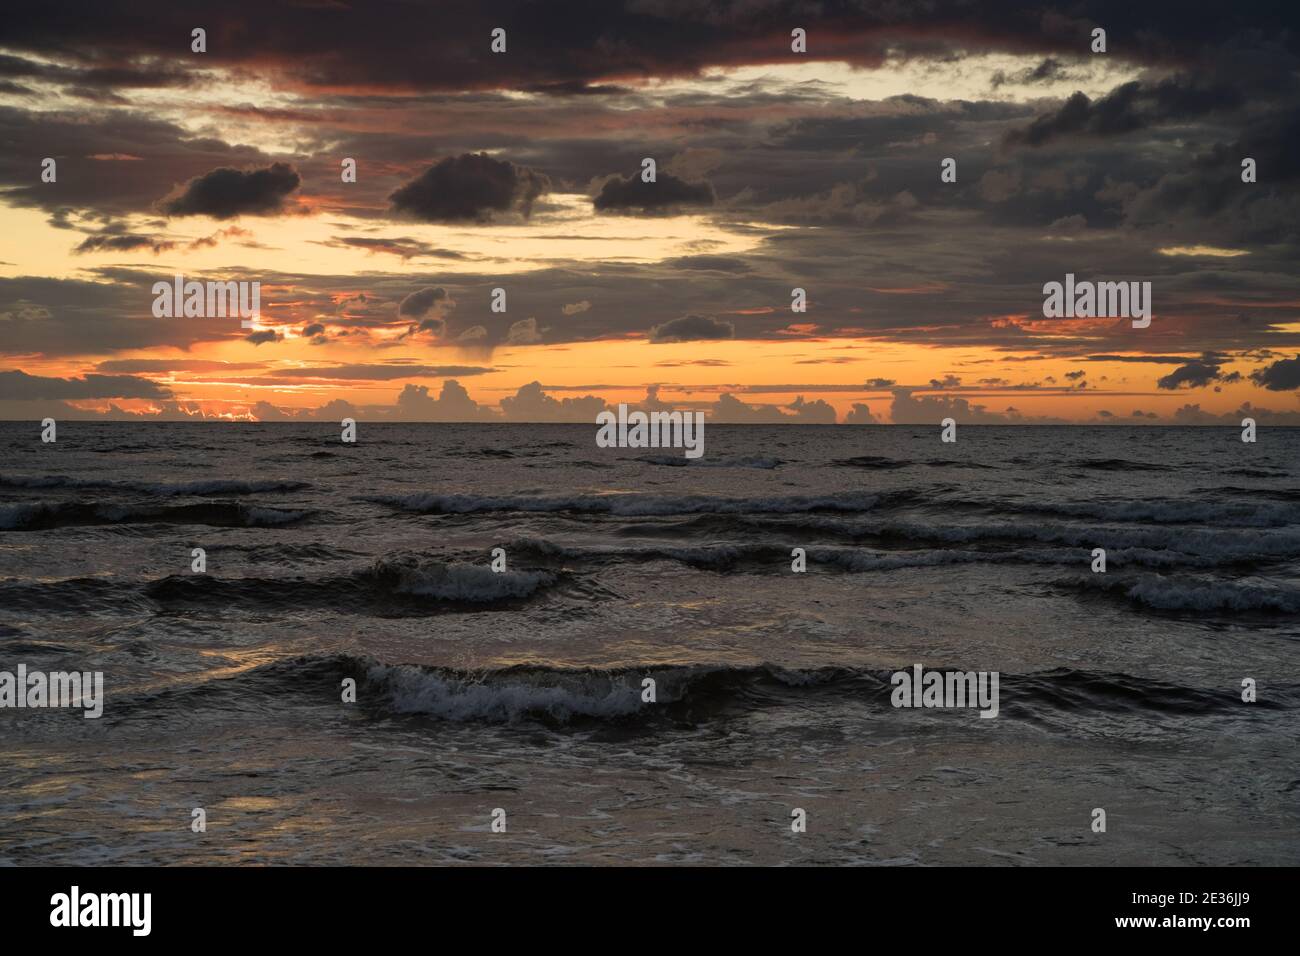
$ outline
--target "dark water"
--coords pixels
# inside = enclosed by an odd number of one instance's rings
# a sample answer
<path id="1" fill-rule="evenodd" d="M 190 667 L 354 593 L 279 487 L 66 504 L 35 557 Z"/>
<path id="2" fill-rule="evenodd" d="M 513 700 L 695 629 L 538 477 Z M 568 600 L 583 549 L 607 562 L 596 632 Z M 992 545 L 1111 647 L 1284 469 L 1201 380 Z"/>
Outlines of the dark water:
<path id="1" fill-rule="evenodd" d="M 348 446 L 334 424 L 68 424 L 45 446 L 34 423 L 0 423 L 0 670 L 102 670 L 105 715 L 88 721 L 76 710 L 0 710 L 0 863 L 502 863 L 1300 863 L 1300 430 L 1264 428 L 1252 446 L 1235 429 L 963 427 L 956 445 L 940 443 L 937 427 L 707 427 L 705 458 L 685 465 L 680 452 L 597 449 L 594 425 L 366 425 Z M 889 673 L 918 664 L 1000 672 L 1000 715 L 891 707 Z M 790 571 L 794 547 L 807 549 L 807 573 Z M 1089 570 L 1095 547 L 1107 549 L 1107 573 Z M 791 832 L 792 809 L 807 810 L 807 833 Z M 207 573 L 191 572 L 191 549 L 206 550 Z M 1259 701 L 1241 702 L 1242 679 L 1257 681 Z M 1091 831 L 1093 808 L 1107 810 L 1107 832 Z M 493 809 L 506 810 L 507 832 L 490 832 Z M 358 682 L 358 702 L 341 702 L 344 679 Z M 489 569 L 495 547 L 506 549 L 506 573 Z M 190 831 L 196 807 L 207 811 L 207 832 Z M 642 703 L 644 678 L 656 680 L 657 702 Z"/>

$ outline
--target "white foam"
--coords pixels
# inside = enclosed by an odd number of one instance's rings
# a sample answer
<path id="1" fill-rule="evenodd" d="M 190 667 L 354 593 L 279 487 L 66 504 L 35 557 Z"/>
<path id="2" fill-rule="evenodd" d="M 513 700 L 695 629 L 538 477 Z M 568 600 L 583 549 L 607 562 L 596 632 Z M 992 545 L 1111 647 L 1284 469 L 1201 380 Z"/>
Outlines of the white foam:
<path id="1" fill-rule="evenodd" d="M 1300 612 L 1300 591 L 1240 582 L 1226 582 L 1193 578 L 1173 579 L 1156 574 L 1137 581 L 1107 579 L 1096 576 L 1084 580 L 1093 586 L 1108 590 L 1123 590 L 1128 598 L 1158 610 L 1215 611 L 1219 610 Z"/>
<path id="2" fill-rule="evenodd" d="M 397 711 L 405 713 L 422 713 L 457 721 L 469 720 L 514 721 L 531 714 L 544 714 L 563 722 L 575 716 L 612 717 L 634 713 L 642 708 L 640 689 L 602 675 L 553 676 L 554 683 L 538 683 L 525 677 L 494 677 L 491 682 L 449 677 L 412 667 L 374 665 L 367 670 L 370 679 L 383 685 Z"/>
<path id="3" fill-rule="evenodd" d="M 383 576 L 394 576 L 397 580 L 396 590 L 404 593 L 446 600 L 485 603 L 510 598 L 527 597 L 543 586 L 553 582 L 554 576 L 545 572 L 523 570 L 496 572 L 487 566 L 457 562 L 449 563 L 413 555 L 378 558 L 373 567 L 374 573 Z"/>

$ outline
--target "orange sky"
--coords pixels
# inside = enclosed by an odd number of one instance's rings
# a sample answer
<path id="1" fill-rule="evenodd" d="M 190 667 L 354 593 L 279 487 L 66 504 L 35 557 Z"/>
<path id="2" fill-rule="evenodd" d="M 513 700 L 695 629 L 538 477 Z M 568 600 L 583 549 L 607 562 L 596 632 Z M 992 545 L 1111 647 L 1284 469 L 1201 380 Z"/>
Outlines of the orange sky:
<path id="1" fill-rule="evenodd" d="M 253 74 L 214 54 L 181 86 L 166 78 L 113 89 L 114 98 L 88 106 L 57 72 L 77 69 L 57 56 L 31 54 L 28 93 L 0 92 L 0 103 L 32 116 L 0 204 L 1 415 L 24 418 L 52 400 L 82 411 L 246 417 L 307 414 L 335 402 L 384 418 L 408 385 L 438 391 L 456 381 L 488 418 L 529 382 L 557 400 L 593 395 L 611 404 L 646 399 L 707 410 L 725 394 L 793 421 L 825 421 L 824 402 L 840 422 L 864 404 L 875 422 L 948 410 L 972 420 L 1175 421 L 1229 416 L 1248 405 L 1282 417 L 1300 415 L 1289 362 L 1300 347 L 1300 288 L 1284 247 L 1249 233 L 1257 192 L 1243 191 L 1215 219 L 1171 211 L 1154 227 L 1144 222 L 1167 176 L 1185 176 L 1186 156 L 1148 130 L 1155 164 L 1122 171 L 1086 136 L 1047 150 L 1014 145 L 1073 93 L 1098 102 L 1123 86 L 1169 78 L 1132 59 L 997 49 L 844 62 L 846 42 L 800 61 L 747 41 L 717 67 L 623 80 L 581 96 L 553 96 L 506 82 L 424 97 L 407 84 L 315 85 L 284 63 Z M 1125 319 L 1043 319 L 1041 286 L 1065 275 L 1154 283 L 1155 317 L 1149 329 L 1135 331 Z M 154 318 L 150 286 L 173 277 L 261 282 L 263 312 L 251 331 L 230 318 Z M 649 200 L 604 199 L 637 192 L 642 156 L 656 158 L 660 177 Z M 962 171 L 954 184 L 940 182 L 939 162 L 953 155 Z M 39 180 L 44 152 L 60 163 L 56 182 Z M 790 311 L 793 288 L 807 289 L 807 312 Z M 493 288 L 508 292 L 506 313 L 489 308 Z M 357 182 L 340 177 L 344 157 L 356 160 Z M 434 304 L 415 313 L 412 296 L 435 293 Z M 455 203 L 487 190 L 466 216 Z M 147 61 L 118 53 L 132 70 Z"/>

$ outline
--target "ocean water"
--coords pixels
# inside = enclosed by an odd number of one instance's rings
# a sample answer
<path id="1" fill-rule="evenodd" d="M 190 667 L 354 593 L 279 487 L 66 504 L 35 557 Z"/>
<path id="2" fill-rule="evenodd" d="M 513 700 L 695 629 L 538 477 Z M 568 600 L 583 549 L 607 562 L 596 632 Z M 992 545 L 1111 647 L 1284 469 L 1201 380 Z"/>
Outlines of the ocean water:
<path id="1" fill-rule="evenodd" d="M 1300 429 L 1263 428 L 1255 445 L 1221 428 L 961 427 L 956 444 L 941 444 L 937 427 L 706 426 L 706 456 L 688 463 L 677 450 L 597 449 L 594 425 L 361 424 L 358 443 L 342 444 L 337 424 L 60 423 L 57 444 L 41 444 L 36 423 L 0 423 L 0 670 L 103 671 L 104 716 L 85 720 L 78 709 L 0 709 L 0 863 L 223 864 L 1300 864 Z M 917 665 L 1000 673 L 1000 713 L 892 707 L 890 674 Z M 792 572 L 792 548 L 806 549 L 807 572 Z M 191 571 L 191 549 L 205 549 L 206 573 Z M 1090 570 L 1096 547 L 1108 552 L 1105 574 Z M 506 572 L 490 570 L 493 548 L 505 549 Z M 1245 678 L 1256 680 L 1258 700 L 1242 702 Z M 357 681 L 356 703 L 341 700 L 345 679 Z M 206 811 L 206 832 L 192 832 L 194 808 Z M 1094 808 L 1106 810 L 1106 832 L 1092 831 Z M 806 811 L 806 832 L 791 830 L 794 809 Z M 491 830 L 495 809 L 505 810 L 505 833 Z M 658 699 L 641 700 L 647 676 Z"/>

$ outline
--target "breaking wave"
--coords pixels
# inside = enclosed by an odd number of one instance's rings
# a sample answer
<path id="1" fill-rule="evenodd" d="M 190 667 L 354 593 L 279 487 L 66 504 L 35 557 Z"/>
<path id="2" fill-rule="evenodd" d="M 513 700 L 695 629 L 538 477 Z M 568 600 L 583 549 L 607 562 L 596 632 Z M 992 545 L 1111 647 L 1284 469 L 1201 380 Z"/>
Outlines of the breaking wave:
<path id="1" fill-rule="evenodd" d="M 307 510 L 292 510 L 261 507 L 235 502 L 208 502 L 170 506 L 127 505 L 111 503 L 72 502 L 39 502 L 0 505 L 0 530 L 34 531 L 76 526 L 149 524 L 188 525 L 202 525 L 224 527 L 271 527 L 295 523 L 310 517 L 314 512 Z"/>

